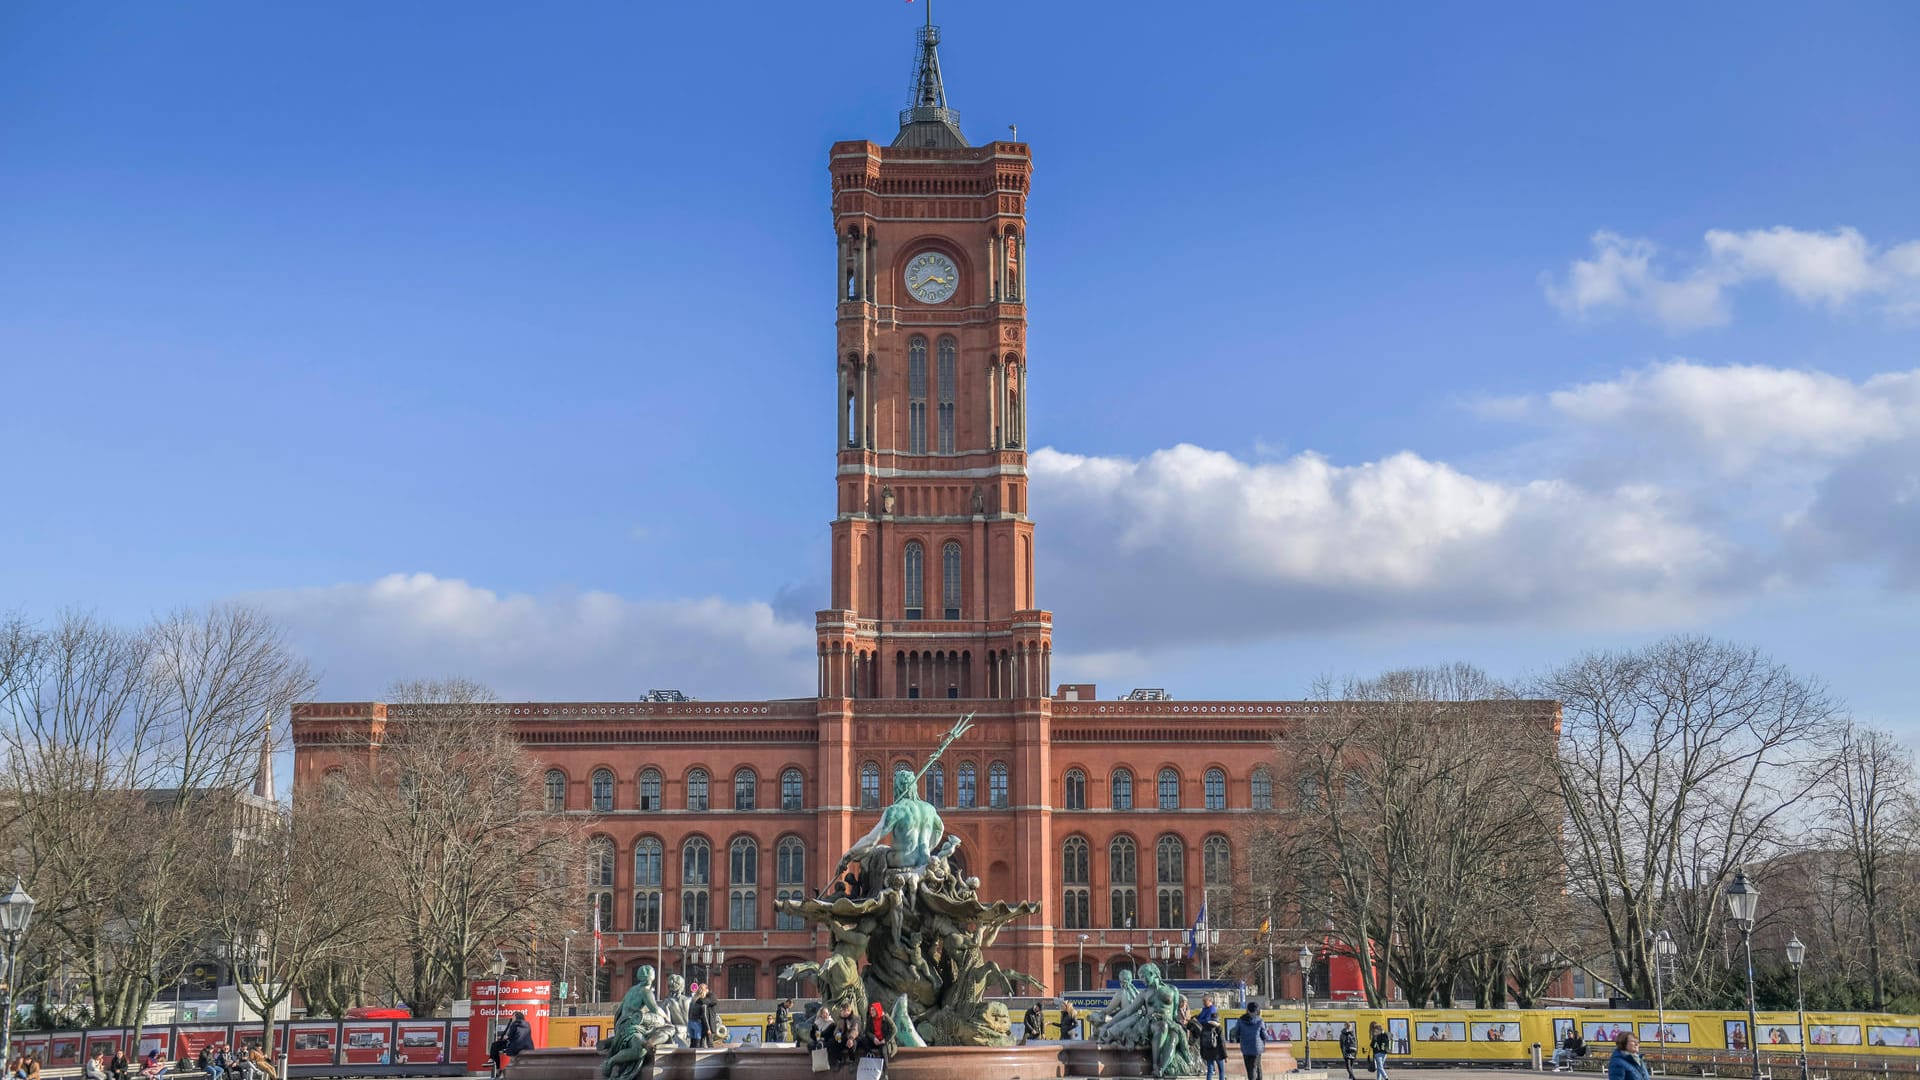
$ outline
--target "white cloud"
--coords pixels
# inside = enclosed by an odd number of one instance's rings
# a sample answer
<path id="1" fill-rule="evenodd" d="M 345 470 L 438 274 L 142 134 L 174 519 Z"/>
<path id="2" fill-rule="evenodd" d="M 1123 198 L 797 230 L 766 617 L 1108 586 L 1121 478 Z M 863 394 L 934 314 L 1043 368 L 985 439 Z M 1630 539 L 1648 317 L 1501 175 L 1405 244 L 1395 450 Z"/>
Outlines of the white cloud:
<path id="1" fill-rule="evenodd" d="M 1677 332 L 1722 324 L 1730 318 L 1727 292 L 1750 281 L 1771 281 L 1801 302 L 1841 309 L 1860 299 L 1873 299 L 1889 315 L 1904 316 L 1920 310 L 1920 240 L 1878 251 L 1853 227 L 1820 233 L 1778 226 L 1769 229 L 1744 231 L 1712 230 L 1705 235 L 1705 250 L 1690 267 L 1676 272 L 1662 266 L 1661 252 L 1655 242 L 1602 230 L 1592 235 L 1593 256 L 1572 261 L 1563 281 L 1546 281 L 1547 298 L 1566 315 L 1582 318 L 1617 311 L 1633 314 Z"/>
<path id="2" fill-rule="evenodd" d="M 1049 523 L 1042 564 L 1049 593 L 1041 599 L 1073 612 L 1087 645 L 1241 637 L 1381 624 L 1602 623 L 1671 617 L 1697 609 L 1725 590 L 1736 554 L 1716 536 L 1675 516 L 1660 492 L 1639 486 L 1592 492 L 1556 479 L 1510 484 L 1479 478 L 1408 452 L 1356 466 L 1339 466 L 1311 453 L 1272 463 L 1250 463 L 1221 452 L 1183 444 L 1139 459 L 1080 456 L 1044 448 L 1031 459 L 1036 513 Z"/>
<path id="3" fill-rule="evenodd" d="M 1614 379 L 1578 385 L 1546 395 L 1544 402 L 1556 420 L 1685 446 L 1726 471 L 1743 471 L 1765 461 L 1826 460 L 1920 431 L 1920 370 L 1877 375 L 1859 382 L 1822 372 L 1747 365 L 1708 365 L 1680 359 L 1627 372 Z"/>
<path id="4" fill-rule="evenodd" d="M 814 685 L 813 626 L 779 617 L 770 605 L 712 599 L 637 601 L 598 591 L 544 595 L 502 594 L 455 579 L 416 573 L 389 575 L 372 582 L 269 591 L 244 598 L 281 617 L 292 639 L 323 669 L 321 695 L 348 700 L 373 698 L 396 679 L 458 675 L 472 677 L 510 699 L 633 699 L 656 687 L 673 687 L 712 701 L 811 694 Z"/>

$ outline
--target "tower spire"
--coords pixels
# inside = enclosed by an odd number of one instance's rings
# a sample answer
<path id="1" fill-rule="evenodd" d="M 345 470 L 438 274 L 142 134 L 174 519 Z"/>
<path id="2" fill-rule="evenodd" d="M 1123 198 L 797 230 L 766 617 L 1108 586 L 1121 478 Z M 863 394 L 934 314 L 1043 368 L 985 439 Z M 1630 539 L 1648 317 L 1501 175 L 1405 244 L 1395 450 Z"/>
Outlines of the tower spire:
<path id="1" fill-rule="evenodd" d="M 892 146 L 952 148 L 969 146 L 960 131 L 958 111 L 948 108 L 937 48 L 940 41 L 940 28 L 932 21 L 932 0 L 926 0 L 926 23 L 918 33 L 919 48 L 909 107 L 900 112 L 900 130 Z"/>

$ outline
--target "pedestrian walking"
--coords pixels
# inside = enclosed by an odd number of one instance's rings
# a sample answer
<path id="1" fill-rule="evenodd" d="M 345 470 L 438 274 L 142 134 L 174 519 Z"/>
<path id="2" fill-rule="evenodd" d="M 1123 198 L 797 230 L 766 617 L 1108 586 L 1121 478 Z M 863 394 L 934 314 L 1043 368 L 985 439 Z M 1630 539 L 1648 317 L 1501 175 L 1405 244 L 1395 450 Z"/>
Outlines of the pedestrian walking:
<path id="1" fill-rule="evenodd" d="M 1615 1036 L 1615 1049 L 1608 1060 L 1607 1073 L 1608 1080 L 1651 1080 L 1647 1065 L 1638 1052 L 1639 1044 L 1636 1035 L 1630 1030 L 1622 1030 Z"/>
<path id="2" fill-rule="evenodd" d="M 1375 1080 L 1388 1080 L 1387 1067 L 1387 1057 L 1391 1045 L 1387 1033 L 1377 1021 L 1370 1024 L 1369 1047 L 1373 1064 Z"/>
<path id="3" fill-rule="evenodd" d="M 1227 1056 L 1224 1021 L 1220 1016 L 1213 995 L 1203 997 L 1203 1007 L 1194 1019 L 1197 1046 L 1205 1071 L 1206 1080 L 1214 1080 L 1217 1071 L 1219 1080 L 1226 1080 L 1226 1065 Z"/>
<path id="4" fill-rule="evenodd" d="M 1060 1036 L 1064 1040 L 1076 1038 L 1079 1023 L 1076 1011 L 1071 1001 L 1063 998 L 1061 1002 L 1059 1017 Z"/>
<path id="5" fill-rule="evenodd" d="M 1357 1080 L 1354 1072 L 1354 1068 L 1358 1054 L 1357 1034 L 1353 1022 L 1347 1022 L 1340 1031 L 1339 1046 L 1348 1080 Z"/>
<path id="6" fill-rule="evenodd" d="M 1262 1080 L 1261 1059 L 1268 1037 L 1258 1001 L 1250 1001 L 1245 1012 L 1239 1020 L 1237 1036 L 1246 1071 L 1247 1080 Z"/>

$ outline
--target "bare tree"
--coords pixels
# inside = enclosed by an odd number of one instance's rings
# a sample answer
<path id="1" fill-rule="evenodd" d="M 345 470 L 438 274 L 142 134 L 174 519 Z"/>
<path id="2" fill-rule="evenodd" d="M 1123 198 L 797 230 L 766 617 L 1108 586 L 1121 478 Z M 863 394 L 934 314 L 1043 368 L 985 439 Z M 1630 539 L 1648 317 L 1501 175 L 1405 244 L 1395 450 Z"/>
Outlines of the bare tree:
<path id="1" fill-rule="evenodd" d="M 1817 843 L 1835 854 L 1835 879 L 1859 910 L 1857 941 L 1864 942 L 1866 975 L 1874 1010 L 1885 1008 L 1886 992 L 1882 936 L 1889 894 L 1911 860 L 1916 816 L 1916 776 L 1912 752 L 1885 731 L 1848 725 L 1830 761 L 1822 762 L 1816 770 L 1813 792 L 1818 813 Z"/>
<path id="2" fill-rule="evenodd" d="M 540 765 L 519 744 L 507 715 L 489 706 L 493 696 L 477 683 L 458 681 L 400 684 L 389 691 L 390 719 L 358 771 L 339 780 L 339 794 L 359 837 L 372 908 L 390 932 L 382 972 L 390 991 L 420 1015 L 433 1015 L 462 993 L 477 961 L 495 949 L 512 947 L 574 920 L 583 886 L 578 828 L 545 812 L 539 798 Z"/>
<path id="3" fill-rule="evenodd" d="M 1604 930 L 1612 974 L 1633 996 L 1652 999 L 1651 935 L 1668 928 L 1679 948 L 1675 981 L 1681 997 L 1709 993 L 1724 923 L 1721 894 L 1735 871 L 1781 852 L 1792 805 L 1811 788 L 1836 726 L 1836 706 L 1823 689 L 1751 649 L 1698 637 L 1674 637 L 1632 652 L 1592 652 L 1545 676 L 1540 690 L 1562 703 L 1563 725 L 1558 775 L 1566 806 L 1566 857 L 1572 888 Z"/>
<path id="4" fill-rule="evenodd" d="M 1280 742 L 1283 777 L 1299 801 L 1273 821 L 1255 848 L 1305 927 L 1325 926 L 1348 953 L 1360 959 L 1368 1000 L 1377 1005 L 1388 997 L 1387 974 L 1414 1003 L 1449 999 L 1454 977 L 1481 967 L 1488 995 L 1503 994 L 1510 964 L 1537 955 L 1515 913 L 1535 908 L 1559 885 L 1553 831 L 1559 812 L 1552 763 L 1551 717 L 1531 715 L 1529 707 L 1475 668 L 1459 666 L 1395 672 L 1342 686 L 1337 698 L 1322 686 L 1328 707 L 1299 721 Z"/>
<path id="5" fill-rule="evenodd" d="M 240 998 L 262 1017 L 262 1049 L 270 1057 L 275 1053 L 273 1015 L 298 987 L 308 984 L 322 967 L 343 961 L 369 942 L 367 882 L 359 862 L 353 827 L 333 791 L 325 789 L 305 795 L 293 808 L 259 807 L 217 865 L 206 893 L 207 935 L 217 942 Z"/>
<path id="6" fill-rule="evenodd" d="M 48 952 L 83 973 L 100 1021 L 139 1027 L 153 998 L 203 949 L 205 878 L 230 843 L 263 763 L 269 768 L 281 717 L 313 685 L 304 665 L 286 647 L 275 624 L 250 608 L 222 605 L 168 616 L 135 633 L 124 631 L 83 615 L 68 615 L 44 630 L 16 617 L 0 633 L 0 705 L 5 723 L 5 799 L 24 872 L 48 904 L 34 925 L 50 934 Z"/>

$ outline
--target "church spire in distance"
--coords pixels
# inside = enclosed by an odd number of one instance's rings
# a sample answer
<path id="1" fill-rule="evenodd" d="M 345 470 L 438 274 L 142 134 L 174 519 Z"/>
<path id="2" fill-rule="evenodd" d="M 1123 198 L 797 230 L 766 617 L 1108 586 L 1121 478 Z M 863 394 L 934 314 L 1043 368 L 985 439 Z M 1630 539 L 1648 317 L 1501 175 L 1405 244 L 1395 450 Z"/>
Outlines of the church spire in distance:
<path id="1" fill-rule="evenodd" d="M 940 29 L 932 20 L 932 0 L 926 0 L 927 21 L 918 34 L 919 48 L 910 106 L 900 112 L 900 130 L 892 145 L 898 147 L 963 148 L 969 146 L 959 128 L 959 113 L 947 106 L 937 49 L 940 39 Z"/>

